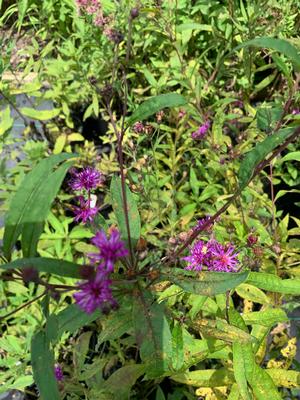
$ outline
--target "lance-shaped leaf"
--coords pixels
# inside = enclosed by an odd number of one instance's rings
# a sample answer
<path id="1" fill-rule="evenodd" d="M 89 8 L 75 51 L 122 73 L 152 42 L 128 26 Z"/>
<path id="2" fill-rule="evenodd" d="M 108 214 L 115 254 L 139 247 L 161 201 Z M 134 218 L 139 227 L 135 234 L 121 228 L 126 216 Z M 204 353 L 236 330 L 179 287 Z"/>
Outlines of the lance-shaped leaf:
<path id="1" fill-rule="evenodd" d="M 132 125 L 136 122 L 144 120 L 161 110 L 167 107 L 171 108 L 185 105 L 187 102 L 185 98 L 181 95 L 176 93 L 168 93 L 152 97 L 148 99 L 139 106 L 133 113 L 128 120 L 128 125 Z"/>
<path id="2" fill-rule="evenodd" d="M 125 214 L 124 215 L 123 200 L 121 180 L 119 177 L 113 177 L 111 182 L 110 191 L 111 189 L 112 206 L 116 217 L 121 234 L 122 239 L 126 240 L 128 236 L 127 232 Z M 141 224 L 140 217 L 138 209 L 137 204 L 133 195 L 127 185 L 125 185 L 128 213 L 129 224 L 130 230 L 131 239 L 134 245 L 136 244 L 140 237 L 141 228 Z"/>
<path id="3" fill-rule="evenodd" d="M 101 316 L 101 311 L 97 310 L 91 314 L 88 314 L 79 308 L 76 304 L 72 304 L 67 307 L 63 310 L 57 314 L 51 314 L 47 320 L 46 329 L 47 337 L 51 342 L 56 343 L 60 338 L 64 332 L 74 333 L 78 329 L 91 323 Z"/>
<path id="4" fill-rule="evenodd" d="M 211 296 L 223 293 L 234 288 L 246 280 L 249 272 L 232 273 L 218 272 L 202 272 L 198 273 L 191 271 L 187 271 L 180 269 L 173 268 L 169 270 L 164 270 L 161 276 L 161 280 L 166 280 L 170 281 L 183 289 L 184 291 L 205 296 Z"/>
<path id="5" fill-rule="evenodd" d="M 32 119 L 39 120 L 43 120 L 41 121 L 48 120 L 54 118 L 58 116 L 60 112 L 60 109 L 44 110 L 38 110 L 31 108 L 24 107 L 20 109 L 20 110 L 22 114 Z"/>
<path id="6" fill-rule="evenodd" d="M 214 320 L 202 319 L 192 323 L 193 328 L 198 330 L 206 336 L 212 337 L 218 339 L 231 343 L 235 342 L 244 343 L 256 343 L 256 338 L 252 336 L 248 333 L 241 329 L 232 325 L 230 325 L 224 321 L 220 320 Z"/>
<path id="7" fill-rule="evenodd" d="M 217 370 L 213 369 L 200 370 L 187 372 L 170 376 L 171 379 L 177 382 L 192 386 L 201 387 L 211 387 L 209 388 L 217 387 L 226 386 L 230 385 L 234 383 L 234 376 L 232 372 L 225 368 L 222 368 Z"/>
<path id="8" fill-rule="evenodd" d="M 25 257 L 31 257 L 36 256 L 38 240 L 43 231 L 45 221 L 50 211 L 51 205 L 59 190 L 62 182 L 67 172 L 71 165 L 70 163 L 65 163 L 52 173 L 48 177 L 39 187 L 34 198 L 35 201 L 30 210 L 28 210 L 23 220 L 23 226 L 21 240 L 23 255 Z"/>
<path id="9" fill-rule="evenodd" d="M 243 298 L 260 304 L 270 304 L 270 300 L 266 294 L 261 290 L 254 286 L 245 283 L 241 283 L 235 290 L 238 295 Z"/>
<path id="10" fill-rule="evenodd" d="M 300 372 L 292 370 L 288 370 L 273 368 L 275 369 L 266 369 L 267 374 L 270 375 L 273 381 L 276 385 L 280 387 L 293 388 L 300 388 Z"/>
<path id="11" fill-rule="evenodd" d="M 34 379 L 36 384 L 39 389 L 41 396 L 44 400 L 60 400 L 59 392 L 54 372 L 54 359 L 52 351 L 51 353 L 49 342 L 44 331 L 39 331 L 33 336 L 31 344 L 31 359 Z"/>
<path id="12" fill-rule="evenodd" d="M 236 50 L 247 47 L 268 48 L 279 52 L 283 54 L 291 60 L 294 65 L 296 70 L 299 71 L 300 69 L 300 56 L 297 48 L 295 47 L 289 42 L 283 39 L 280 39 L 268 37 L 259 37 L 243 43 L 235 48 Z"/>
<path id="13" fill-rule="evenodd" d="M 274 275 L 268 273 L 256 272 L 250 272 L 246 282 L 257 287 L 268 291 L 292 295 L 300 295 L 300 279 L 281 279 Z"/>
<path id="14" fill-rule="evenodd" d="M 257 144 L 254 148 L 245 154 L 240 166 L 238 174 L 239 183 L 241 190 L 248 184 L 251 179 L 254 172 L 255 168 L 259 163 L 265 159 L 268 154 L 278 146 L 284 142 L 290 135 L 294 133 L 294 128 L 285 128 L 267 137 L 261 142 Z"/>
<path id="15" fill-rule="evenodd" d="M 126 400 L 130 398 L 130 392 L 132 387 L 135 383 L 138 378 L 145 373 L 146 367 L 145 365 L 137 364 L 127 365 L 123 367 L 114 372 L 105 382 L 103 386 L 104 390 L 109 393 L 113 394 L 113 398 L 121 400 Z"/>
<path id="16" fill-rule="evenodd" d="M 79 273 L 81 266 L 78 264 L 67 261 L 49 258 L 35 257 L 37 258 L 26 258 L 18 259 L 6 264 L 0 266 L 1 269 L 9 270 L 16 269 L 20 269 L 33 268 L 40 272 L 50 273 L 56 275 L 74 278 L 80 278 L 80 273 Z"/>
<path id="17" fill-rule="evenodd" d="M 37 204 L 37 196 L 40 190 L 41 185 L 45 184 L 49 175 L 57 164 L 74 156 L 71 154 L 60 154 L 49 157 L 43 160 L 30 172 L 26 175 L 11 202 L 10 207 L 5 220 L 5 228 L 3 240 L 3 251 L 7 259 L 10 259 L 12 249 L 22 231 L 25 221 L 26 223 L 27 214 L 31 212 L 33 207 Z"/>
<path id="18" fill-rule="evenodd" d="M 279 323 L 287 322 L 288 318 L 285 312 L 281 309 L 273 309 L 269 309 L 256 312 L 252 312 L 243 314 L 243 318 L 246 324 L 248 325 L 252 325 L 256 324 L 268 327 L 272 327 L 274 324 Z"/>

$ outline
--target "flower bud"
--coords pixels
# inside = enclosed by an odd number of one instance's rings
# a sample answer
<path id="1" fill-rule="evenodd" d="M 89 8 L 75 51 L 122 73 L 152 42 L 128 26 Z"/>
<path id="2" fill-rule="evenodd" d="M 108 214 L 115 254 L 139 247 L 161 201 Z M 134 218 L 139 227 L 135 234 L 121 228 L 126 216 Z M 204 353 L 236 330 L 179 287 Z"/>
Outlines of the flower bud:
<path id="1" fill-rule="evenodd" d="M 252 234 L 250 234 L 247 239 L 247 243 L 249 247 L 251 247 L 255 244 L 257 243 L 258 239 L 258 237 Z"/>
<path id="2" fill-rule="evenodd" d="M 138 17 L 139 15 L 139 9 L 138 7 L 134 7 L 133 9 L 132 7 L 130 14 L 132 19 L 134 19 Z"/>
<path id="3" fill-rule="evenodd" d="M 26 283 L 33 282 L 37 282 L 39 277 L 38 272 L 35 268 L 31 267 L 27 267 L 29 268 L 24 268 L 22 271 L 22 278 L 25 284 Z"/>

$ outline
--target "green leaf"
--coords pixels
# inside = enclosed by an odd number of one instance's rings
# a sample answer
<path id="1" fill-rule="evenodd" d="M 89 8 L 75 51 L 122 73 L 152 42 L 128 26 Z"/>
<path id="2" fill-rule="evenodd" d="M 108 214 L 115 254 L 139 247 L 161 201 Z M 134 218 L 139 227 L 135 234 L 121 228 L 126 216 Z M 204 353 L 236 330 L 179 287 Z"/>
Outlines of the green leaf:
<path id="1" fill-rule="evenodd" d="M 110 189 L 111 193 L 112 205 L 118 224 L 121 234 L 122 239 L 125 240 L 128 238 L 126 225 L 126 221 L 123 206 L 123 201 L 121 179 L 118 177 L 113 177 L 111 183 Z M 138 209 L 137 204 L 133 195 L 127 185 L 125 185 L 127 202 L 128 212 L 129 225 L 130 229 L 131 239 L 134 246 L 140 238 L 141 224 L 140 217 Z"/>
<path id="2" fill-rule="evenodd" d="M 177 323 L 174 327 L 172 333 L 172 366 L 175 371 L 176 371 L 180 370 L 184 363 L 184 357 L 183 340 L 183 336 L 182 327 L 180 323 Z"/>
<path id="3" fill-rule="evenodd" d="M 115 399 L 126 400 L 130 398 L 130 392 L 132 387 L 135 383 L 138 378 L 145 373 L 146 367 L 145 365 L 137 364 L 127 365 L 121 368 L 116 371 L 105 381 L 104 386 L 104 390 L 105 390 L 113 394 Z"/>
<path id="4" fill-rule="evenodd" d="M 296 152 L 291 152 L 284 156 L 280 161 L 282 163 L 286 161 L 291 161 L 289 160 L 296 161 L 300 161 L 300 151 L 294 151 Z"/>
<path id="5" fill-rule="evenodd" d="M 39 389 L 41 396 L 44 400 L 60 400 L 60 397 L 57 384 L 54 373 L 54 359 L 53 354 L 50 350 L 49 345 L 45 332 L 39 331 L 32 337 L 31 348 L 31 359 L 34 378 L 35 382 Z"/>
<path id="6" fill-rule="evenodd" d="M 270 375 L 270 376 L 275 384 L 280 387 L 293 388 L 300 388 L 300 372 L 292 370 L 276 369 L 278 368 L 274 369 L 266 369 L 267 374 Z"/>
<path id="7" fill-rule="evenodd" d="M 14 120 L 15 119 L 11 118 L 10 111 L 10 107 L 8 107 L 0 111 L 0 136 L 4 135 L 4 133 L 8 131 L 13 125 Z"/>
<path id="8" fill-rule="evenodd" d="M 241 329 L 232 325 L 230 325 L 224 321 L 220 320 L 214 320 L 202 319 L 192 323 L 193 328 L 198 330 L 205 335 L 218 339 L 222 340 L 229 343 L 237 342 L 245 344 L 250 343 L 255 343 L 257 342 L 256 338 L 252 336 L 248 333 Z"/>
<path id="9" fill-rule="evenodd" d="M 266 294 L 255 286 L 247 284 L 248 283 L 241 283 L 235 290 L 238 295 L 243 298 L 260 304 L 270 304 L 270 300 Z"/>
<path id="10" fill-rule="evenodd" d="M 35 193 L 34 199 L 35 201 L 27 211 L 23 219 L 23 225 L 21 241 L 23 253 L 24 257 L 31 257 L 36 255 L 37 245 L 39 238 L 43 231 L 44 227 L 44 223 L 50 211 L 50 207 L 60 188 L 62 182 L 67 172 L 71 165 L 69 162 L 62 165 L 55 171 L 48 176 L 47 180 L 40 184 Z"/>
<path id="11" fill-rule="evenodd" d="M 248 184 L 252 177 L 255 168 L 259 163 L 265 159 L 268 154 L 278 146 L 284 142 L 290 135 L 294 133 L 294 128 L 285 128 L 267 137 L 262 142 L 257 144 L 253 149 L 246 153 L 243 160 L 242 160 L 238 174 L 239 183 L 241 190 Z"/>
<path id="12" fill-rule="evenodd" d="M 287 57 L 292 61 L 294 65 L 296 70 L 300 71 L 300 56 L 297 48 L 287 41 L 286 40 L 268 37 L 260 37 L 243 43 L 235 48 L 234 51 L 242 48 L 249 47 L 267 48 L 278 51 L 283 54 Z"/>
<path id="13" fill-rule="evenodd" d="M 252 325 L 256 324 L 268 327 L 270 327 L 277 323 L 281 323 L 289 321 L 288 320 L 288 318 L 286 314 L 283 310 L 279 309 L 270 309 L 272 308 L 265 310 L 261 311 L 253 312 L 243 314 L 243 318 L 244 320 L 247 325 Z"/>
<path id="14" fill-rule="evenodd" d="M 182 32 L 186 30 L 197 30 L 213 32 L 211 31 L 213 30 L 211 25 L 195 23 L 191 22 L 189 23 L 184 23 L 177 26 L 176 27 L 177 32 Z"/>
<path id="15" fill-rule="evenodd" d="M 81 266 L 77 264 L 67 261 L 49 258 L 35 257 L 37 258 L 26 258 L 18 259 L 6 264 L 0 266 L 1 269 L 9 270 L 16 269 L 34 268 L 40 272 L 44 272 L 67 277 L 76 278 L 80 278 L 80 274 L 79 271 Z"/>
<path id="16" fill-rule="evenodd" d="M 87 325 L 99 318 L 102 315 L 100 310 L 96 310 L 93 314 L 88 314 L 79 308 L 76 304 L 72 304 L 67 307 L 63 310 L 57 314 L 51 314 L 47 321 L 46 327 L 47 337 L 51 342 L 56 343 L 65 332 L 73 333 L 82 327 Z"/>
<path id="17" fill-rule="evenodd" d="M 30 172 L 26 175 L 13 198 L 11 202 L 9 210 L 6 216 L 5 224 L 5 228 L 3 240 L 3 251 L 7 259 L 10 259 L 12 247 L 13 247 L 22 231 L 24 222 L 27 222 L 28 215 L 36 203 L 40 190 L 40 186 L 46 183 L 47 179 L 52 170 L 57 164 L 74 156 L 71 154 L 60 154 L 49 157 L 43 160 Z"/>
<path id="18" fill-rule="evenodd" d="M 185 98 L 181 95 L 176 93 L 168 93 L 152 97 L 148 99 L 139 106 L 128 119 L 128 124 L 131 126 L 136 122 L 144 120 L 161 110 L 167 107 L 176 107 L 185 105 L 187 102 Z"/>
<path id="19" fill-rule="evenodd" d="M 279 121 L 283 114 L 283 109 L 282 107 L 274 106 L 268 106 L 270 107 L 263 106 L 258 109 L 256 114 L 257 122 L 257 127 L 261 130 L 265 130 L 263 131 L 269 132 L 271 131 L 275 124 L 275 123 Z"/>
<path id="20" fill-rule="evenodd" d="M 247 279 L 248 272 L 235 273 L 211 272 L 201 272 L 199 273 L 181 270 L 182 269 L 173 268 L 161 274 L 161 280 L 166 280 L 170 281 L 189 293 L 199 294 L 205 296 L 212 296 L 218 294 L 224 293 L 229 290 L 234 288 Z"/>
<path id="21" fill-rule="evenodd" d="M 243 349 L 243 345 L 237 342 L 232 343 L 233 359 L 233 368 L 235 379 L 237 383 L 241 397 L 245 400 L 251 400 L 251 397 L 248 388 L 246 375 L 245 356 Z"/>
<path id="22" fill-rule="evenodd" d="M 60 114 L 60 109 L 44 110 L 38 110 L 30 108 L 24 107 L 20 109 L 20 112 L 24 115 L 30 118 L 37 120 L 49 120 L 56 117 Z"/>
<path id="23" fill-rule="evenodd" d="M 251 381 L 249 382 L 251 386 L 256 399 L 259 400 L 264 400 L 268 399 L 277 400 L 282 400 L 282 398 L 278 392 L 276 387 L 272 379 L 268 373 L 262 368 L 256 365 L 253 373 Z"/>
<path id="24" fill-rule="evenodd" d="M 190 386 L 203 387 L 211 387 L 209 388 L 217 387 L 226 386 L 230 385 L 234 383 L 234 378 L 233 373 L 225 368 L 222 368 L 217 370 L 211 369 L 200 370 L 188 372 L 177 374 L 170 376 L 171 379 L 177 382 L 185 384 Z"/>
<path id="25" fill-rule="evenodd" d="M 152 296 L 140 295 L 144 297 L 138 297 L 134 299 L 132 315 L 136 338 L 140 351 L 140 356 L 143 362 L 147 364 L 147 377 L 152 378 L 161 376 L 164 372 L 169 370 L 171 366 L 172 346 L 172 337 L 167 319 L 165 315 L 165 308 L 162 304 L 152 303 Z"/>
<path id="26" fill-rule="evenodd" d="M 281 279 L 274 275 L 266 273 L 258 272 L 250 272 L 247 279 L 246 283 L 253 285 L 261 289 L 273 292 L 292 295 L 299 295 L 300 291 L 300 279 Z"/>

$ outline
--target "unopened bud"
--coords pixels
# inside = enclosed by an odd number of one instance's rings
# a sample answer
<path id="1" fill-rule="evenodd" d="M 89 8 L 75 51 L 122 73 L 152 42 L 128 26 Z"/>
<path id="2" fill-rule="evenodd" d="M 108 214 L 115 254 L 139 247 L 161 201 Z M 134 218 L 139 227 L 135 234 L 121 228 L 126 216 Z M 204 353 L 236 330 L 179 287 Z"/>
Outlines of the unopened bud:
<path id="1" fill-rule="evenodd" d="M 133 9 L 132 7 L 130 14 L 132 19 L 134 19 L 138 17 L 139 15 L 139 9 L 138 7 L 134 7 Z"/>

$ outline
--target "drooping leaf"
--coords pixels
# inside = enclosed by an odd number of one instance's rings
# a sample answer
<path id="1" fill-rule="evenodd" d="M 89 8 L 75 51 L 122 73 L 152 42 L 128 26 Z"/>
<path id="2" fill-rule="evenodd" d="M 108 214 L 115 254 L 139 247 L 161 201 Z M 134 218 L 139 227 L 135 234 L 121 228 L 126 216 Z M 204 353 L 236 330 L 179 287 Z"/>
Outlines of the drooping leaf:
<path id="1" fill-rule="evenodd" d="M 26 175 L 13 198 L 11 202 L 10 207 L 5 220 L 5 228 L 3 240 L 3 251 L 7 259 L 10 259 L 11 251 L 23 229 L 24 221 L 26 221 L 27 215 L 36 203 L 37 196 L 40 190 L 40 186 L 46 182 L 49 175 L 54 167 L 61 162 L 73 157 L 75 156 L 71 154 L 61 154 L 57 155 L 54 155 L 41 161 L 33 170 Z"/>
<path id="2" fill-rule="evenodd" d="M 256 365 L 253 373 L 252 378 L 249 383 L 250 383 L 252 389 L 256 399 L 259 400 L 272 399 L 277 400 L 281 400 L 282 398 L 279 393 L 270 375 L 262 368 Z"/>
<path id="3" fill-rule="evenodd" d="M 11 114 L 10 107 L 7 107 L 1 111 L 0 112 L 0 137 L 10 129 L 13 125 L 14 120 L 11 116 Z"/>
<path id="4" fill-rule="evenodd" d="M 76 278 L 80 278 L 80 265 L 68 261 L 49 258 L 37 257 L 33 258 L 26 258 L 18 259 L 6 264 L 0 266 L 1 269 L 9 270 L 16 269 L 20 269 L 33 268 L 40 272 L 44 272 L 67 277 Z"/>
<path id="5" fill-rule="evenodd" d="M 167 107 L 176 107 L 181 106 L 187 104 L 186 99 L 182 95 L 175 93 L 168 93 L 152 97 L 148 99 L 140 105 L 138 107 L 128 119 L 128 125 L 132 125 L 136 122 L 144 120 L 161 110 Z"/>
<path id="6" fill-rule="evenodd" d="M 117 177 L 113 177 L 111 182 L 110 191 L 111 189 L 112 206 L 117 219 L 121 234 L 122 239 L 126 240 L 128 236 L 127 233 L 126 222 L 123 205 L 123 199 L 122 190 L 121 179 Z M 127 185 L 125 186 L 126 192 L 127 203 L 128 211 L 128 215 L 130 231 L 131 239 L 134 245 L 136 244 L 140 237 L 141 228 L 141 224 L 140 217 L 138 209 L 137 204 L 133 195 Z"/>
<path id="7" fill-rule="evenodd" d="M 238 174 L 239 183 L 241 190 L 245 187 L 251 179 L 255 168 L 260 162 L 264 160 L 269 153 L 282 143 L 294 132 L 294 128 L 286 128 L 280 130 L 274 134 L 267 137 L 261 142 L 256 145 L 253 149 L 246 153 L 243 160 L 242 160 Z"/>
<path id="8" fill-rule="evenodd" d="M 289 42 L 283 39 L 279 39 L 270 37 L 259 37 L 243 43 L 234 49 L 237 50 L 242 48 L 249 47 L 268 48 L 279 52 L 283 54 L 291 60 L 294 65 L 296 70 L 299 71 L 300 69 L 300 56 L 298 51 L 296 47 L 295 47 Z"/>
<path id="9" fill-rule="evenodd" d="M 274 275 L 268 273 L 256 272 L 250 272 L 246 282 L 261 289 L 273 292 L 292 295 L 299 295 L 300 291 L 300 279 L 281 279 Z"/>
<path id="10" fill-rule="evenodd" d="M 54 359 L 53 354 L 50 350 L 49 340 L 48 342 L 45 332 L 39 331 L 32 337 L 31 348 L 31 359 L 34 378 L 35 382 L 39 389 L 41 396 L 44 400 L 60 400 L 60 397 L 58 388 L 54 373 Z"/>
<path id="11" fill-rule="evenodd" d="M 186 271 L 179 269 L 173 268 L 168 271 L 164 271 L 161 275 L 161 279 L 170 281 L 180 287 L 187 292 L 207 296 L 212 296 L 218 294 L 225 293 L 229 290 L 234 288 L 247 279 L 248 272 L 234 273 L 210 272 L 202 272 L 198 273 L 194 272 Z"/>

